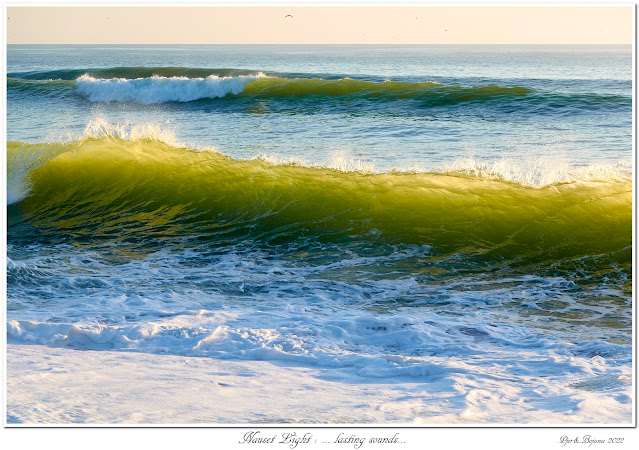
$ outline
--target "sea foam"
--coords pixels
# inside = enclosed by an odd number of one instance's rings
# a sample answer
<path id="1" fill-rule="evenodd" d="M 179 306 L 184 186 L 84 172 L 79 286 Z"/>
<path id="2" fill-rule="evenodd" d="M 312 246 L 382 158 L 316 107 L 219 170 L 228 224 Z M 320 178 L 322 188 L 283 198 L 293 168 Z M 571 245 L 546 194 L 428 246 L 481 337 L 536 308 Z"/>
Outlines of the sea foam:
<path id="1" fill-rule="evenodd" d="M 242 92 L 246 84 L 259 78 L 266 77 L 262 72 L 252 76 L 221 77 L 214 75 L 203 78 L 171 77 L 154 76 L 147 78 L 128 79 L 120 78 L 101 79 L 85 74 L 76 79 L 76 91 L 85 96 L 92 102 L 131 101 L 147 104 L 171 102 L 188 102 L 203 99 L 219 98 L 229 94 L 238 94 Z"/>

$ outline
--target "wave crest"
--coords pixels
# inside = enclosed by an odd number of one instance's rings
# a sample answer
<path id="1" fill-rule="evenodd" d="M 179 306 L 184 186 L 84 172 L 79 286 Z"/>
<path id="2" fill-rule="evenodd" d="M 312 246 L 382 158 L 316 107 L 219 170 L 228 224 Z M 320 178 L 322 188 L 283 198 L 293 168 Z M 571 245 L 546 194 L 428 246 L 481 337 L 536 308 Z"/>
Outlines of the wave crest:
<path id="1" fill-rule="evenodd" d="M 524 186 L 540 188 L 556 184 L 578 182 L 606 182 L 615 181 L 630 182 L 632 177 L 632 166 L 624 163 L 608 164 L 592 164 L 584 167 L 574 168 L 564 159 L 554 158 L 526 159 L 523 163 L 504 158 L 493 161 L 479 161 L 473 158 L 463 158 L 441 168 L 441 173 L 459 173 L 471 175 L 485 179 L 500 180 L 520 184 Z"/>
<path id="2" fill-rule="evenodd" d="M 221 98 L 229 94 L 240 94 L 249 82 L 266 76 L 260 73 L 254 76 L 220 77 L 216 75 L 211 75 L 205 78 L 170 77 L 154 76 L 147 78 L 128 79 L 122 78 L 101 79 L 85 74 L 76 79 L 76 91 L 85 96 L 92 102 L 131 101 L 147 104 L 171 102 L 188 102 L 203 99 Z"/>
<path id="3" fill-rule="evenodd" d="M 154 123 L 132 124 L 134 123 L 120 123 L 112 124 L 102 118 L 97 118 L 89 121 L 83 132 L 81 139 L 87 139 L 116 138 L 131 141 L 149 141 L 160 142 L 176 148 L 181 148 L 187 146 L 178 140 L 173 130 Z"/>

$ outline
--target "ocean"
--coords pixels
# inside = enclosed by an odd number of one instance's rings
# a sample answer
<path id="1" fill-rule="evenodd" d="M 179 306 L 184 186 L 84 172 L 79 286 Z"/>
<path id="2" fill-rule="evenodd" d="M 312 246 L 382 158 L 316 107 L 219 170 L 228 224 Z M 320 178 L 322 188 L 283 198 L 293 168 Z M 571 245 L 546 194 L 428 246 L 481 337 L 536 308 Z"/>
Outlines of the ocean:
<path id="1" fill-rule="evenodd" d="M 630 422 L 632 411 L 632 46 L 186 46 L 103 46 L 9 45 L 7 52 L 7 324 L 9 345 L 38 344 L 47 347 L 274 363 L 314 369 L 315 377 L 348 386 L 372 383 L 415 387 L 440 396 L 429 404 L 407 409 L 402 421 L 427 421 L 439 414 L 463 414 L 464 408 L 449 400 L 482 386 L 494 393 L 515 388 L 529 400 L 522 408 L 572 412 L 583 399 L 611 402 L 618 412 L 614 422 Z M 342 422 L 348 419 L 316 417 L 284 418 L 288 420 Z"/>

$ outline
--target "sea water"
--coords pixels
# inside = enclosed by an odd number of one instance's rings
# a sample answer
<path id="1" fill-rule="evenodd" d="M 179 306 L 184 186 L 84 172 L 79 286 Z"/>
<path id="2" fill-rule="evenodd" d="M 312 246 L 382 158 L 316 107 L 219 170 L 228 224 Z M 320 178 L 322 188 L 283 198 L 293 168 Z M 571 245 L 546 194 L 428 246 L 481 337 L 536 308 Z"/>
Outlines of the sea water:
<path id="1" fill-rule="evenodd" d="M 632 326 L 632 52 L 627 46 L 8 46 L 7 111 L 7 298 L 9 343 L 37 343 L 54 347 L 168 354 L 219 359 L 262 360 L 313 367 L 321 377 L 343 383 L 420 383 L 424 388 L 461 393 L 471 385 L 518 386 L 549 402 L 588 391 L 607 396 L 631 416 Z M 415 413 L 414 421 L 428 418 L 427 409 Z"/>

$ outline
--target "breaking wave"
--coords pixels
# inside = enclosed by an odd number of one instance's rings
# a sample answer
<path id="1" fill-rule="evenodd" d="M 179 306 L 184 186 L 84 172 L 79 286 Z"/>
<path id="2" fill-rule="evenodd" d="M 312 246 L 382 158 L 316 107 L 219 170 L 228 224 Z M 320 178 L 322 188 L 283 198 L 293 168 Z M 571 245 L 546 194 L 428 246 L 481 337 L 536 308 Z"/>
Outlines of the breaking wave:
<path id="1" fill-rule="evenodd" d="M 93 102 L 135 102 L 145 104 L 176 102 L 183 103 L 221 99 L 314 99 L 347 98 L 374 101 L 413 101 L 417 107 L 435 107 L 459 104 L 478 103 L 503 106 L 512 111 L 523 108 L 533 108 L 536 112 L 566 108 L 570 111 L 601 109 L 632 108 L 632 98 L 624 96 L 587 93 L 553 93 L 521 86 L 442 84 L 432 81 L 377 81 L 347 78 L 333 79 L 311 74 L 300 77 L 298 73 L 289 75 L 237 69 L 206 69 L 175 67 L 152 68 L 138 67 L 15 73 L 8 74 L 8 88 L 13 91 L 30 93 L 37 92 L 43 95 L 79 95 Z"/>
<path id="2" fill-rule="evenodd" d="M 280 163 L 275 165 L 263 159 L 237 160 L 216 152 L 176 146 L 152 129 L 125 133 L 112 130 L 108 135 L 89 130 L 86 138 L 68 143 L 36 144 L 8 142 L 9 206 L 9 225 L 29 221 L 44 233 L 81 239 L 134 240 L 141 235 L 162 238 L 204 237 L 229 240 L 246 239 L 280 242 L 308 239 L 316 241 L 372 240 L 432 246 L 442 252 L 462 251 L 494 260 L 558 260 L 596 254 L 615 254 L 624 264 L 630 257 L 632 214 L 632 184 L 630 174 L 615 168 L 597 171 L 597 176 L 533 187 L 494 176 L 462 170 L 447 172 L 405 172 L 373 173 Z"/>

